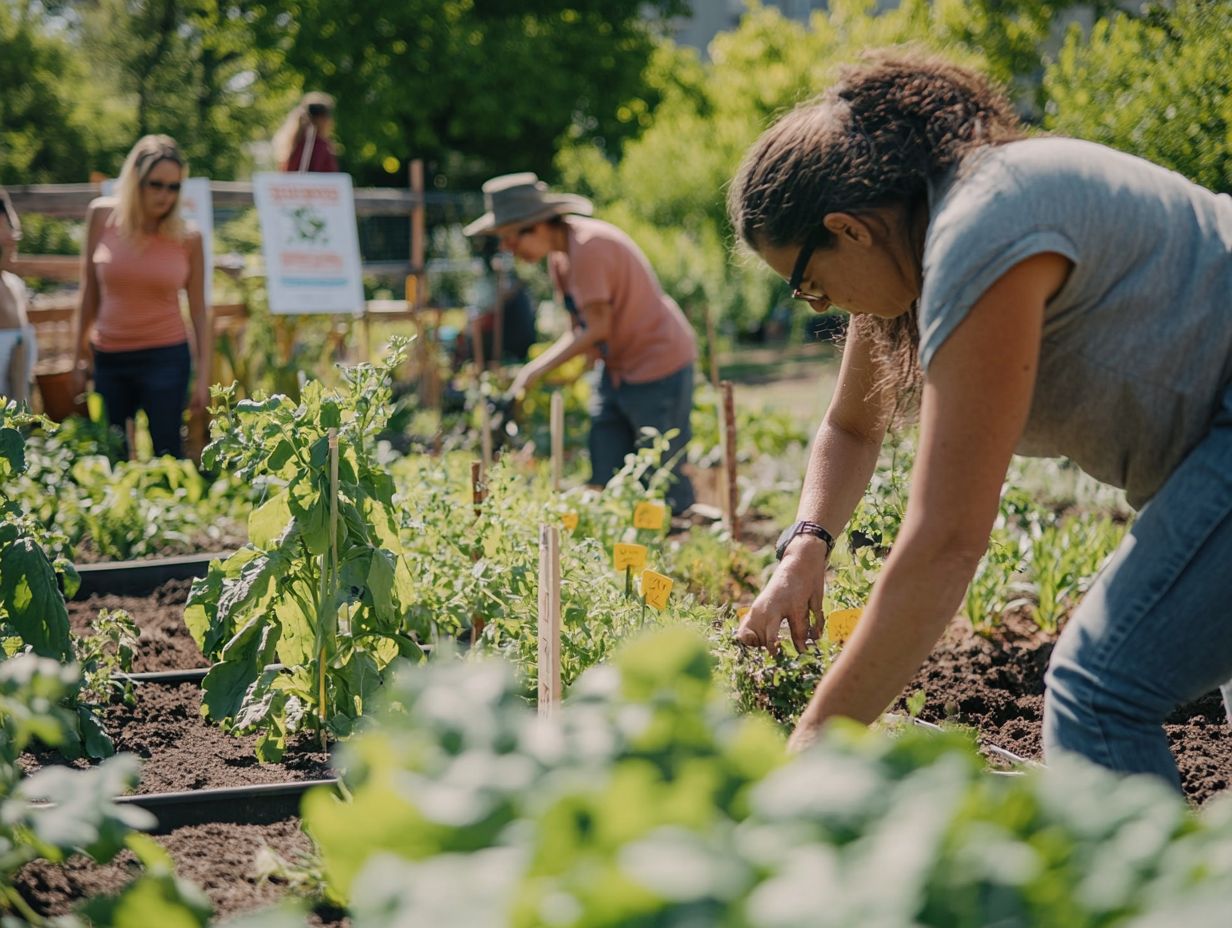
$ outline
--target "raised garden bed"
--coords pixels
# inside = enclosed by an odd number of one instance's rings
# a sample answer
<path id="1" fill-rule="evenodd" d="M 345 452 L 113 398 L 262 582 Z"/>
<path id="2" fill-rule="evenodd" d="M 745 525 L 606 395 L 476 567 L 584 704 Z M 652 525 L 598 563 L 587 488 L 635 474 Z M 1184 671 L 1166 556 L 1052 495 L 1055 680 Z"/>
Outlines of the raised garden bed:
<path id="1" fill-rule="evenodd" d="M 75 565 L 82 583 L 74 595 L 74 600 L 85 600 L 94 595 L 105 594 L 140 596 L 150 593 L 171 580 L 188 580 L 206 576 L 210 561 L 227 558 L 231 552 L 206 552 L 185 555 L 137 560 L 88 563 Z"/>
<path id="2" fill-rule="evenodd" d="M 311 844 L 298 828 L 298 804 L 306 787 L 334 777 L 327 754 L 307 735 L 293 741 L 282 764 L 258 764 L 253 753 L 255 737 L 234 738 L 200 717 L 200 683 L 192 679 L 206 664 L 182 622 L 182 611 L 191 581 L 173 579 L 145 597 L 98 595 L 68 605 L 75 633 L 86 633 L 98 609 L 127 609 L 142 632 L 133 667 L 138 676 L 135 706 L 113 705 L 105 713 L 105 723 L 119 751 L 130 751 L 144 760 L 137 794 L 124 800 L 148 809 L 159 819 L 158 840 L 171 854 L 179 873 L 204 888 L 221 916 L 274 903 L 287 888 L 260 878 L 256 867 L 258 853 L 266 846 L 286 860 L 307 854 Z M 88 896 L 118 891 L 129 878 L 135 861 L 127 854 L 102 867 L 80 858 L 62 866 L 40 862 L 24 867 L 15 882 L 38 912 L 48 915 L 62 914 Z M 63 761 L 49 752 L 26 755 L 22 763 L 29 768 Z M 169 677 L 176 671 L 190 680 L 155 682 L 149 676 Z M 316 920 L 317 924 L 338 924 L 337 917 Z"/>

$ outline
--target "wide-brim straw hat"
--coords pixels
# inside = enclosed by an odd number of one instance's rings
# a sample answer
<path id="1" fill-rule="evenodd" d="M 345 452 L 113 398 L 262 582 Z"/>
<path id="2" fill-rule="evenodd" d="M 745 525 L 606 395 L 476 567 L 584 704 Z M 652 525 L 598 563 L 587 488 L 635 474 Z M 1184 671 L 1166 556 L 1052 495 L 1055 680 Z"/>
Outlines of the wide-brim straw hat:
<path id="1" fill-rule="evenodd" d="M 586 197 L 565 193 L 552 193 L 546 184 L 530 171 L 494 177 L 483 184 L 486 213 L 463 228 L 465 236 L 490 235 L 500 228 L 516 224 L 528 224 L 565 214 L 592 215 L 594 206 Z"/>

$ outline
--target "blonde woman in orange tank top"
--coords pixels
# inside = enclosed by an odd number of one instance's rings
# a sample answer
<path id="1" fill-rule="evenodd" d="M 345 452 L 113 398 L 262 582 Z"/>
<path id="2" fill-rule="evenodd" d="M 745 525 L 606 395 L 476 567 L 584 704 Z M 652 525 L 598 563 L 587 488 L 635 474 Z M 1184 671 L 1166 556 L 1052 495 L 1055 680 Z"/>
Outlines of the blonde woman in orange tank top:
<path id="1" fill-rule="evenodd" d="M 193 411 L 204 410 L 208 400 L 210 357 L 209 318 L 204 296 L 205 266 L 201 234 L 185 228 L 179 212 L 179 191 L 188 170 L 176 143 L 166 136 L 145 136 L 130 151 L 119 177 L 116 196 L 93 200 L 88 211 L 86 243 L 83 251 L 75 365 L 81 376 L 81 389 L 92 371 L 96 391 L 102 396 L 110 423 L 122 432 L 138 410 L 145 410 L 156 455 L 182 455 L 181 429 L 192 370 L 197 372 L 190 399 Z M 191 337 L 180 309 L 180 293 L 186 293 L 192 327 Z"/>

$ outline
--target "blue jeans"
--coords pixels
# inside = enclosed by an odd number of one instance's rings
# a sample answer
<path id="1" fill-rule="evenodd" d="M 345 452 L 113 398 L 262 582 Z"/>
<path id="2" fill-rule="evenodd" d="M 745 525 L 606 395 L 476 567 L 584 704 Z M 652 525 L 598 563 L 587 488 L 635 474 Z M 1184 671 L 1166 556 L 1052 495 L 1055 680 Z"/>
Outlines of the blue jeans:
<path id="1" fill-rule="evenodd" d="M 1162 724 L 1175 707 L 1200 697 L 1232 679 L 1232 470 L 1232 387 L 1225 392 L 1210 429 L 1141 512 L 1132 529 L 1091 588 L 1060 637 L 1047 672 L 1043 734 L 1045 752 L 1073 751 L 1119 773 L 1153 773 L 1180 789 L 1180 779 Z M 1225 687 L 1225 703 L 1232 693 Z"/>
<path id="2" fill-rule="evenodd" d="M 635 453 L 641 442 L 640 429 L 652 428 L 661 433 L 677 428 L 679 435 L 671 439 L 666 460 L 676 458 L 672 471 L 675 478 L 666 495 L 673 514 L 679 514 L 695 502 L 693 486 L 681 470 L 685 455 L 683 450 L 691 439 L 690 417 L 693 404 L 694 369 L 692 363 L 682 370 L 660 379 L 643 383 L 623 383 L 618 387 L 613 385 L 606 370 L 602 370 L 597 389 L 592 392 L 589 444 L 593 484 L 605 485 L 624 464 L 627 455 Z"/>
<path id="3" fill-rule="evenodd" d="M 191 371 L 191 356 L 188 345 L 185 341 L 177 345 L 132 351 L 110 352 L 94 349 L 94 387 L 103 400 L 109 422 L 123 434 L 128 420 L 133 419 L 139 409 L 145 410 L 155 455 L 182 456 L 181 429 Z M 128 450 L 126 440 L 121 455 L 127 458 Z"/>

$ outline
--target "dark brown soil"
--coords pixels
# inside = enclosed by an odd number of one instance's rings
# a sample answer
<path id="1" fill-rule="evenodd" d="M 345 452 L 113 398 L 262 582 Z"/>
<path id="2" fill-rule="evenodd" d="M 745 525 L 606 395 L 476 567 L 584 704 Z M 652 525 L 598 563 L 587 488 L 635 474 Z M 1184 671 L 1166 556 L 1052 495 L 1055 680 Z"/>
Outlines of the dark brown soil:
<path id="1" fill-rule="evenodd" d="M 236 738 L 200 717 L 201 693 L 197 683 L 168 686 L 144 684 L 135 689 L 135 706 L 114 705 L 106 711 L 104 723 L 118 750 L 132 752 L 143 760 L 138 792 L 159 792 L 316 779 L 333 776 L 326 754 L 318 749 L 311 734 L 293 739 L 283 763 L 259 765 L 253 752 L 256 737 Z M 297 891 L 278 881 L 260 880 L 253 867 L 258 851 L 265 845 L 291 863 L 311 852 L 310 841 L 300 830 L 297 818 L 268 825 L 211 824 L 181 828 L 156 839 L 172 854 L 177 874 L 205 889 L 220 916 L 261 908 Z M 182 622 L 182 611 L 191 581 L 171 581 L 147 597 L 96 596 L 69 605 L 71 623 L 75 632 L 86 635 L 99 609 L 127 609 L 142 632 L 133 669 L 141 671 L 199 668 L 207 664 Z M 45 914 L 62 914 L 87 897 L 120 891 L 137 866 L 127 851 L 110 864 L 99 866 L 81 857 L 59 866 L 40 861 L 23 868 L 15 883 L 37 910 Z M 53 752 L 35 752 L 21 758 L 26 770 L 64 761 Z M 328 913 L 311 917 L 311 925 L 347 925 L 348 920 Z M 71 765 L 82 768 L 90 762 L 79 760 Z"/>
<path id="2" fill-rule="evenodd" d="M 290 743 L 283 763 L 259 765 L 254 754 L 255 736 L 234 737 L 201 717 L 201 690 L 196 683 L 173 685 L 139 684 L 135 689 L 135 706 L 116 704 L 107 709 L 103 721 L 118 750 L 132 752 L 143 760 L 139 792 L 155 792 L 304 780 L 331 776 L 327 754 L 320 751 L 311 735 L 301 735 Z M 208 665 L 183 624 L 182 614 L 191 581 L 171 581 L 147 597 L 96 596 L 79 603 L 70 603 L 70 620 L 76 633 L 87 634 L 92 620 L 101 608 L 127 609 L 141 631 L 133 670 L 148 671 L 201 668 Z M 27 769 L 63 761 L 53 752 L 35 752 L 22 759 Z M 86 761 L 76 761 L 73 766 L 86 766 Z"/>
<path id="3" fill-rule="evenodd" d="M 237 825 L 215 824 L 186 827 L 155 839 L 171 854 L 177 874 L 205 890 L 219 918 L 263 908 L 300 891 L 277 878 L 263 880 L 258 873 L 258 856 L 266 847 L 288 863 L 296 864 L 311 854 L 311 843 L 294 819 L 263 825 Z M 62 915 L 85 898 L 116 893 L 139 872 L 133 856 L 127 850 L 107 865 L 97 865 L 81 856 L 59 866 L 40 861 L 27 865 L 17 876 L 15 884 L 40 915 Z M 333 913 L 314 915 L 309 925 L 348 925 L 350 920 Z"/>
<path id="4" fill-rule="evenodd" d="M 191 585 L 192 580 L 171 580 L 149 595 L 141 597 L 97 594 L 85 600 L 68 602 L 70 623 L 75 634 L 86 636 L 91 635 L 92 623 L 101 609 L 121 609 L 128 612 L 141 632 L 132 670 L 139 672 L 201 668 L 209 666 L 183 623 L 183 610 Z"/>
<path id="5" fill-rule="evenodd" d="M 978 728 L 980 740 L 1033 760 L 1040 760 L 1044 683 L 1044 676 L 1055 638 L 1039 631 L 1026 617 L 1010 614 L 992 637 L 977 635 L 965 620 L 957 618 L 905 691 L 895 710 L 905 711 L 905 698 L 922 689 L 927 696 L 920 718 L 929 722 L 953 722 Z M 1218 691 L 1176 710 L 1165 727 L 1181 773 L 1184 792 L 1197 805 L 1228 789 L 1232 771 L 1232 736 Z"/>

